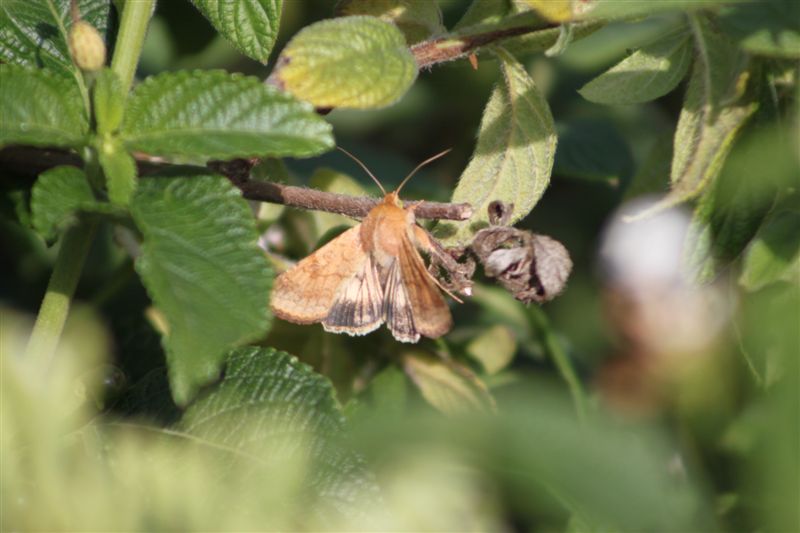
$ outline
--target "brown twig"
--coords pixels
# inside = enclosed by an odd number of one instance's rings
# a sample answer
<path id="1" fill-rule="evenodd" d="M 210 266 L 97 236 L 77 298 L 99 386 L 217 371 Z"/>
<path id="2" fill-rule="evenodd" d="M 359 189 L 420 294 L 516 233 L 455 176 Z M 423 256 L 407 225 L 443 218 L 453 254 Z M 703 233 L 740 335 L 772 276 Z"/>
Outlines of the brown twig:
<path id="1" fill-rule="evenodd" d="M 306 209 L 335 213 L 357 218 L 365 217 L 370 210 L 381 200 L 370 197 L 357 197 L 264 181 L 247 181 L 235 184 L 242 190 L 244 197 L 252 200 L 263 201 Z M 416 218 L 432 219 L 465 220 L 471 216 L 473 210 L 469 204 L 452 204 L 422 201 L 418 204 L 415 210 Z"/>
<path id="2" fill-rule="evenodd" d="M 257 159 L 229 161 L 211 161 L 207 164 L 211 169 L 228 177 L 242 192 L 244 197 L 251 200 L 262 201 L 306 209 L 336 213 L 356 218 L 363 218 L 380 200 L 372 197 L 357 197 L 272 182 L 249 180 L 250 172 L 257 163 Z M 471 217 L 473 208 L 468 204 L 452 204 L 422 201 L 418 203 L 414 213 L 418 218 L 431 219 L 465 220 Z"/>
<path id="3" fill-rule="evenodd" d="M 447 36 L 424 41 L 411 47 L 411 51 L 420 69 L 428 67 L 438 63 L 454 60 L 468 55 L 479 47 L 504 39 L 547 29 L 558 27 L 558 24 L 548 24 L 541 25 L 532 25 L 513 27 L 457 37 Z"/>
<path id="4" fill-rule="evenodd" d="M 236 160 L 228 162 L 209 162 L 209 168 L 225 176 L 242 191 L 243 197 L 251 200 L 268 202 L 306 209 L 330 212 L 358 218 L 364 217 L 377 203 L 379 199 L 368 197 L 356 197 L 270 182 L 249 180 L 249 172 L 258 160 Z M 34 179 L 39 173 L 59 165 L 82 166 L 82 162 L 76 155 L 66 151 L 19 146 L 0 149 L 0 174 L 5 174 L 4 170 L 8 170 L 10 174 L 25 176 Z M 432 219 L 466 220 L 473 214 L 470 204 L 453 204 L 430 202 L 420 202 L 415 212 L 417 218 Z M 136 156 L 140 176 L 146 176 L 171 165 L 167 163 L 161 163 L 145 156 Z"/>

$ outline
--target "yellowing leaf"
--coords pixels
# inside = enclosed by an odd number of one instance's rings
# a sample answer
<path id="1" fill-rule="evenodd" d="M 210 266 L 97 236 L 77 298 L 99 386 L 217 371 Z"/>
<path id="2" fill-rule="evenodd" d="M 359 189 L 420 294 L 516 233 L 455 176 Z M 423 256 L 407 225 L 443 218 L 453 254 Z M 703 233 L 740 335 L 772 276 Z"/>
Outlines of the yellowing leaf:
<path id="1" fill-rule="evenodd" d="M 387 106 L 398 100 L 408 89 L 416 78 L 417 68 L 415 61 L 406 44 L 403 34 L 392 24 L 373 17 L 363 16 L 352 16 L 318 22 L 303 29 L 290 41 L 280 55 L 277 68 L 273 76 L 283 88 L 298 98 L 310 102 L 318 107 L 377 108 Z"/>
<path id="2" fill-rule="evenodd" d="M 452 415 L 456 414 L 490 410 L 494 408 L 494 400 L 483 383 L 470 369 L 451 360 L 446 360 L 430 355 L 424 351 L 415 349 L 404 353 L 402 357 L 402 363 L 404 370 L 411 380 L 418 388 L 423 397 L 434 407 L 446 414 Z"/>
<path id="3" fill-rule="evenodd" d="M 516 351 L 516 341 L 513 333 L 507 326 L 501 325 L 496 325 L 489 328 L 476 337 L 467 345 L 466 350 L 469 355 L 480 362 L 486 372 L 490 374 L 494 374 L 505 368 L 512 360 Z"/>

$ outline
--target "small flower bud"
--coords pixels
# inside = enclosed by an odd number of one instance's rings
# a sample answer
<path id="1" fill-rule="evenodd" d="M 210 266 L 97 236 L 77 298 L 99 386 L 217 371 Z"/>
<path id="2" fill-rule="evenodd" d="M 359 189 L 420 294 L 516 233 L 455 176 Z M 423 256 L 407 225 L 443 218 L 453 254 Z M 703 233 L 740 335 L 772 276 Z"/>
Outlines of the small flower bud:
<path id="1" fill-rule="evenodd" d="M 100 33 L 90 24 L 82 20 L 76 22 L 72 27 L 69 33 L 69 47 L 73 60 L 78 67 L 85 71 L 96 71 L 100 69 L 104 66 L 106 58 L 106 48 Z"/>

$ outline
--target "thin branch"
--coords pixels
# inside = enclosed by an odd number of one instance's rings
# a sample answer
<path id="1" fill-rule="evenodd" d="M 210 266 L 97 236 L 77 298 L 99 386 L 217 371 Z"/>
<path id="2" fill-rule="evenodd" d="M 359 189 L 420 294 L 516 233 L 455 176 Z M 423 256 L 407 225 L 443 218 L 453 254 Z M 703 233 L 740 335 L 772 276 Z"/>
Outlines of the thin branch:
<path id="1" fill-rule="evenodd" d="M 213 161 L 208 164 L 210 169 L 225 176 L 242 191 L 243 197 L 250 200 L 263 201 L 306 209 L 330 212 L 357 218 L 363 218 L 380 200 L 372 197 L 356 197 L 270 182 L 249 180 L 250 172 L 258 160 L 246 160 L 240 159 L 226 162 Z M 61 165 L 83 166 L 81 160 L 75 155 L 66 151 L 19 146 L 0 149 L 0 169 L 9 170 L 8 174 L 25 176 L 32 179 L 45 170 Z M 417 205 L 415 213 L 418 218 L 431 219 L 465 220 L 471 217 L 473 208 L 468 204 L 453 204 L 422 201 Z M 144 177 L 157 171 L 172 166 L 167 163 L 162 163 L 146 156 L 136 156 L 140 176 Z"/>
<path id="2" fill-rule="evenodd" d="M 240 160 L 226 161 L 209 161 L 209 168 L 226 176 L 242 191 L 244 197 L 251 200 L 262 201 L 300 208 L 335 213 L 356 218 L 363 218 L 381 199 L 370 197 L 358 197 L 271 182 L 250 180 L 249 175 L 257 160 Z M 467 203 L 455 204 L 422 201 L 416 204 L 415 214 L 417 218 L 430 219 L 465 220 L 472 216 L 472 207 Z"/>
<path id="3" fill-rule="evenodd" d="M 420 69 L 426 68 L 438 63 L 449 61 L 466 56 L 479 47 L 508 38 L 527 34 L 546 29 L 556 28 L 559 24 L 540 24 L 506 28 L 457 37 L 447 36 L 424 41 L 411 47 L 411 51 Z"/>

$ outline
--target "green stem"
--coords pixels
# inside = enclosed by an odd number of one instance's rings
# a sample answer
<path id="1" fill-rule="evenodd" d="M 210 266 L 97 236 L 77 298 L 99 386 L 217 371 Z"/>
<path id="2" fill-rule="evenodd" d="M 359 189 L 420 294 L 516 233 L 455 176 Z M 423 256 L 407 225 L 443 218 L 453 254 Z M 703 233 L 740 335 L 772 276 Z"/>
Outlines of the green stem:
<path id="1" fill-rule="evenodd" d="M 574 403 L 578 417 L 581 421 L 585 420 L 587 399 L 586 394 L 569 358 L 556 337 L 546 316 L 540 308 L 532 306 L 529 311 L 533 323 L 547 352 L 553 361 L 561 376 L 567 384 Z"/>
<path id="2" fill-rule="evenodd" d="M 67 316 L 72 298 L 95 231 L 96 222 L 83 222 L 65 232 L 62 239 L 55 265 L 26 350 L 26 359 L 37 358 L 47 368 L 56 350 Z"/>
<path id="3" fill-rule="evenodd" d="M 112 70 L 118 75 L 126 92 L 131 87 L 141 52 L 149 21 L 155 4 L 155 0 L 127 0 L 124 5 L 123 11 L 111 66 Z"/>

